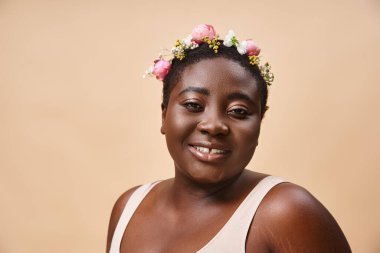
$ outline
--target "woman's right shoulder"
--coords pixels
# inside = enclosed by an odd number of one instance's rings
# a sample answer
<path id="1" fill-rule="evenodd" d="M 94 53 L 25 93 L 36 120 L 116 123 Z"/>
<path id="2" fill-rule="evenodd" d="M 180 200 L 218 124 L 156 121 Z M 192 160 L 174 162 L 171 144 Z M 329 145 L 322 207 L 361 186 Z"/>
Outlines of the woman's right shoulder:
<path id="1" fill-rule="evenodd" d="M 123 193 L 116 201 L 113 207 L 109 223 L 107 241 L 107 251 L 105 252 L 109 252 L 109 250 L 113 235 L 121 215 L 125 207 L 125 206 L 132 195 L 140 186 L 136 186 L 132 188 Z"/>
<path id="2" fill-rule="evenodd" d="M 116 223 L 118 221 L 123 211 L 126 204 L 130 198 L 133 193 L 141 186 L 139 185 L 140 186 L 136 186 L 124 192 L 124 193 L 119 196 L 114 205 L 111 214 L 111 220 L 112 218 L 116 219 Z"/>

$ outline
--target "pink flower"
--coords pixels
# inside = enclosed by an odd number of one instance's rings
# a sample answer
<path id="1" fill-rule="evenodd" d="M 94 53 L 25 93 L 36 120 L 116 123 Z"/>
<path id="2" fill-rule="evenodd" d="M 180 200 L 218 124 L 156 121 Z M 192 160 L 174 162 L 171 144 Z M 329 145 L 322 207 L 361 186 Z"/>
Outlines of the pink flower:
<path id="1" fill-rule="evenodd" d="M 207 37 L 211 40 L 215 37 L 216 34 L 214 29 L 213 26 L 205 24 L 201 24 L 194 28 L 191 35 L 192 35 L 193 42 L 194 41 L 199 44 L 200 43 L 202 43 L 204 38 Z"/>
<path id="2" fill-rule="evenodd" d="M 258 46 L 252 39 L 245 40 L 247 41 L 247 52 L 248 56 L 254 56 L 252 55 L 258 56 L 260 52 L 261 49 Z"/>
<path id="3" fill-rule="evenodd" d="M 169 72 L 171 67 L 171 63 L 165 60 L 157 60 L 154 65 L 153 68 L 152 72 L 156 77 L 158 80 L 163 81 L 165 77 Z"/>

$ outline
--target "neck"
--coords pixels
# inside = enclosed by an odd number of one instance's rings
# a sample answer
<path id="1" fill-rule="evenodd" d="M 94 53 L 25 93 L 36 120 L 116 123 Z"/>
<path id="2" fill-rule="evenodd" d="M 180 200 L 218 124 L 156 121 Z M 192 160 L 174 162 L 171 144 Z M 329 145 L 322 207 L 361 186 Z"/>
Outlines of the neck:
<path id="1" fill-rule="evenodd" d="M 174 203 L 174 208 L 178 209 L 187 208 L 198 207 L 219 202 L 223 202 L 234 197 L 238 190 L 238 188 L 243 189 L 237 185 L 241 186 L 241 182 L 244 177 L 245 171 L 239 174 L 228 180 L 222 182 L 214 183 L 204 183 L 198 182 L 186 176 L 181 173 L 176 171 L 174 179 L 169 187 L 169 193 L 170 203 Z"/>

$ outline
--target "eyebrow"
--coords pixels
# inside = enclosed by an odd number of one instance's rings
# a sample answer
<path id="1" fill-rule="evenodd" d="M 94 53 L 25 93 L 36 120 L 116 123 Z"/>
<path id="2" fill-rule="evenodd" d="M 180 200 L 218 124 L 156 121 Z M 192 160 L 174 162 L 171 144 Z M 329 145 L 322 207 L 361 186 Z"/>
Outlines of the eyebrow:
<path id="1" fill-rule="evenodd" d="M 235 92 L 230 94 L 229 94 L 227 98 L 228 100 L 232 100 L 239 99 L 245 100 L 254 105 L 256 105 L 256 103 L 247 95 L 243 93 L 239 92 Z"/>
<path id="2" fill-rule="evenodd" d="M 227 98 L 228 100 L 232 100 L 239 99 L 245 100 L 250 103 L 254 105 L 256 105 L 256 103 L 247 95 L 243 93 L 239 92 L 234 92 L 230 94 L 229 94 Z M 210 91 L 208 89 L 199 87 L 191 86 L 189 86 L 180 92 L 179 95 L 180 95 L 187 92 L 194 92 L 202 94 L 208 96 L 210 95 Z"/>
<path id="3" fill-rule="evenodd" d="M 187 92 L 194 92 L 202 94 L 208 96 L 210 95 L 210 91 L 207 89 L 199 87 L 191 86 L 190 86 L 186 88 L 179 93 L 179 95 L 180 95 Z"/>

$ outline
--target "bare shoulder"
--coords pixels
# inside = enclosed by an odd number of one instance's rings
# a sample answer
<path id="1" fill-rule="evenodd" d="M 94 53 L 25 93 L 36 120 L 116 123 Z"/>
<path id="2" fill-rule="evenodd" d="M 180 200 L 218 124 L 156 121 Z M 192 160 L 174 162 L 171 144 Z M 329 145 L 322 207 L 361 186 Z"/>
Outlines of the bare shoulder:
<path id="1" fill-rule="evenodd" d="M 273 188 L 267 195 L 262 202 L 256 214 L 254 222 L 259 226 L 265 228 L 262 232 L 267 243 L 273 252 L 313 252 L 336 253 L 340 252 L 345 253 L 351 252 L 349 245 L 344 235 L 337 222 L 325 207 L 311 194 L 305 189 L 297 185 L 290 183 L 282 183 Z"/>
<path id="2" fill-rule="evenodd" d="M 107 239 L 107 251 L 105 252 L 109 252 L 111 242 L 115 229 L 126 204 L 131 196 L 139 186 L 137 186 L 130 189 L 125 192 L 118 198 L 113 207 L 109 223 Z"/>

